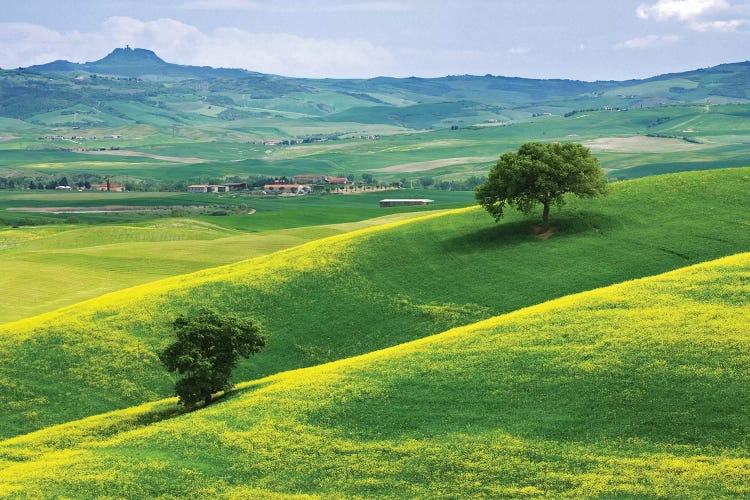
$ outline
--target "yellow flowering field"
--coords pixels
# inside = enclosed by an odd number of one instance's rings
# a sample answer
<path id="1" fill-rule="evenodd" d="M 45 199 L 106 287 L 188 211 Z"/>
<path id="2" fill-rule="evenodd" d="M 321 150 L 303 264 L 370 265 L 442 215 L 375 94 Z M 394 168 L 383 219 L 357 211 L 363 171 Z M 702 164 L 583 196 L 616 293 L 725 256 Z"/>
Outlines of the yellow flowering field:
<path id="1" fill-rule="evenodd" d="M 659 275 L 573 295 L 359 357 L 280 374 L 244 384 L 206 409 L 181 414 L 171 399 L 54 427 L 0 442 L 0 490 L 10 497 L 244 498 L 361 498 L 384 497 L 437 498 L 511 497 L 730 497 L 750 494 L 750 406 L 750 252 Z"/>

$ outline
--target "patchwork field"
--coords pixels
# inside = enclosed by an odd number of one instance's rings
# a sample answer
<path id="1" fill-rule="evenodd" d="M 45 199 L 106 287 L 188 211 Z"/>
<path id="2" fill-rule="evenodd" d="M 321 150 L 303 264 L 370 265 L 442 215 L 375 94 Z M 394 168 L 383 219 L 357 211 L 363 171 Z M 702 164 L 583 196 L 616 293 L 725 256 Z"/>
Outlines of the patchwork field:
<path id="1" fill-rule="evenodd" d="M 736 497 L 750 493 L 750 461 L 745 437 L 749 431 L 750 343 L 745 326 L 750 322 L 750 254 L 746 253 L 658 276 L 568 297 L 374 353 L 248 383 L 207 409 L 179 416 L 170 400 L 51 428 L 0 442 L 0 480 L 6 493 L 30 496 L 122 496 L 145 499 L 160 496 L 236 498 L 314 495 L 329 498 L 376 497 L 609 497 L 613 496 Z"/>
<path id="2" fill-rule="evenodd" d="M 119 182 L 142 183 L 188 183 L 237 176 L 287 176 L 312 173 L 352 176 L 359 180 L 364 172 L 373 175 L 376 181 L 387 183 L 404 179 L 417 181 L 427 175 L 437 182 L 466 179 L 472 176 L 484 176 L 499 155 L 529 141 L 575 141 L 591 145 L 612 179 L 625 179 L 670 172 L 744 166 L 749 164 L 750 127 L 747 120 L 749 104 L 732 104 L 723 106 L 674 105 L 623 111 L 603 110 L 580 112 L 566 117 L 559 111 L 540 116 L 525 115 L 513 120 L 487 124 L 482 119 L 457 122 L 457 130 L 450 130 L 450 125 L 425 129 L 407 130 L 402 128 L 385 134 L 359 132 L 338 134 L 322 142 L 264 145 L 262 139 L 240 137 L 242 129 L 258 131 L 260 123 L 233 124 L 232 131 L 183 127 L 134 126 L 107 130 L 91 130 L 88 134 L 101 134 L 87 146 L 91 149 L 107 149 L 83 155 L 55 149 L 63 145 L 34 139 L 42 130 L 33 129 L 24 135 L 12 132 L 19 138 L 0 143 L 0 175 L 48 175 L 58 178 L 64 175 L 110 175 Z M 303 138 L 315 132 L 316 121 L 302 123 L 294 119 L 290 121 Z M 287 138 L 295 134 L 270 126 L 266 139 Z M 122 139 L 102 139 L 111 130 L 122 135 Z M 61 132 L 67 137 L 77 133 L 71 129 Z"/>

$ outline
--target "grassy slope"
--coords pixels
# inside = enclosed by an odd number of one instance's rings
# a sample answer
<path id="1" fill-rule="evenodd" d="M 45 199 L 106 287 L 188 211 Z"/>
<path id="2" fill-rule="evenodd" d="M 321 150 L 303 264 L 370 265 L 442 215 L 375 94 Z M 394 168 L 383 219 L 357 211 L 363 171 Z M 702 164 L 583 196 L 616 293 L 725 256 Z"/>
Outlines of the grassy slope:
<path id="1" fill-rule="evenodd" d="M 206 409 L 175 417 L 173 401 L 157 403 L 37 432 L 0 443 L 1 481 L 6 492 L 32 496 L 221 497 L 239 498 L 310 494 L 330 498 L 377 497 L 446 498 L 538 496 L 559 497 L 705 497 L 750 495 L 750 409 L 745 403 L 750 394 L 750 341 L 746 327 L 750 320 L 750 254 L 746 253 L 658 276 L 571 296 L 379 352 L 253 382 Z"/>
<path id="2" fill-rule="evenodd" d="M 163 219 L 132 225 L 54 226 L 30 227 L 0 232 L 0 288 L 13 291 L 4 297 L 0 310 L 0 323 L 22 319 L 80 302 L 107 293 L 143 283 L 256 257 L 336 234 L 422 215 L 422 212 L 389 215 L 364 221 L 247 233 L 229 230 L 217 225 L 192 219 Z M 319 217 L 316 222 L 325 223 L 325 217 Z M 289 213 L 280 218 L 289 219 Z"/>
<path id="3" fill-rule="evenodd" d="M 218 308 L 257 316 L 273 336 L 267 350 L 237 369 L 238 381 L 373 351 L 554 298 L 750 249 L 745 195 L 750 179 L 748 168 L 663 177 L 618 184 L 608 199 L 570 203 L 565 211 L 555 213 L 559 233 L 546 242 L 529 236 L 530 220 L 512 214 L 499 227 L 482 211 L 474 209 L 371 229 L 319 241 L 249 261 L 137 287 L 0 328 L 0 420 L 0 435 L 6 437 L 167 395 L 171 385 L 154 354 L 170 337 L 169 324 L 175 315 L 209 303 Z"/>

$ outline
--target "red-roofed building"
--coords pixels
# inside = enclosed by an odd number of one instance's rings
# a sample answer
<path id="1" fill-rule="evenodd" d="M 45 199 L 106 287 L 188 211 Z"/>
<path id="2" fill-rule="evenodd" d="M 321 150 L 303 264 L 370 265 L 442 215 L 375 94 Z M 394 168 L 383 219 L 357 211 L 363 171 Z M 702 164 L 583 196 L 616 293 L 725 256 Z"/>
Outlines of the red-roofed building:
<path id="1" fill-rule="evenodd" d="M 345 177 L 328 177 L 324 180 L 328 183 L 331 184 L 345 185 L 350 183 L 350 181 Z"/>
<path id="2" fill-rule="evenodd" d="M 92 184 L 90 189 L 96 191 L 124 192 L 126 191 L 125 186 L 120 185 L 106 182 L 99 184 Z"/>

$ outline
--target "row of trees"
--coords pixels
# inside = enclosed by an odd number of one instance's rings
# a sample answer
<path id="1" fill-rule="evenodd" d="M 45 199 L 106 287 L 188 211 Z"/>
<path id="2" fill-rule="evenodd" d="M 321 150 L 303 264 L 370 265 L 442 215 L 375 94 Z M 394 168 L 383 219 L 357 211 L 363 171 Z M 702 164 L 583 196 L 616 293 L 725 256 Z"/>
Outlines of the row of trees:
<path id="1" fill-rule="evenodd" d="M 473 176 L 463 179 L 441 180 L 428 176 L 424 176 L 414 179 L 401 178 L 398 182 L 398 186 L 402 187 L 431 189 L 435 189 L 447 191 L 471 191 L 484 182 L 487 178 L 478 176 Z"/>
<path id="2" fill-rule="evenodd" d="M 60 177 L 40 174 L 36 175 L 25 175 L 4 176 L 0 176 L 0 189 L 30 189 L 35 190 L 54 189 L 58 186 L 67 186 L 84 188 L 88 189 L 93 184 L 104 182 L 105 178 L 101 176 L 90 174 L 78 174 Z"/>
<path id="3" fill-rule="evenodd" d="M 106 182 L 106 177 L 92 174 L 72 174 L 60 177 L 41 174 L 31 175 L 0 176 L 0 189 L 9 189 L 22 190 L 26 189 L 37 190 L 53 190 L 58 186 L 69 186 L 73 188 L 89 189 L 92 184 L 100 184 Z M 186 190 L 188 183 L 184 181 L 163 181 L 135 179 L 130 178 L 124 179 L 114 177 L 110 179 L 112 183 L 124 185 L 127 191 L 182 191 Z"/>

